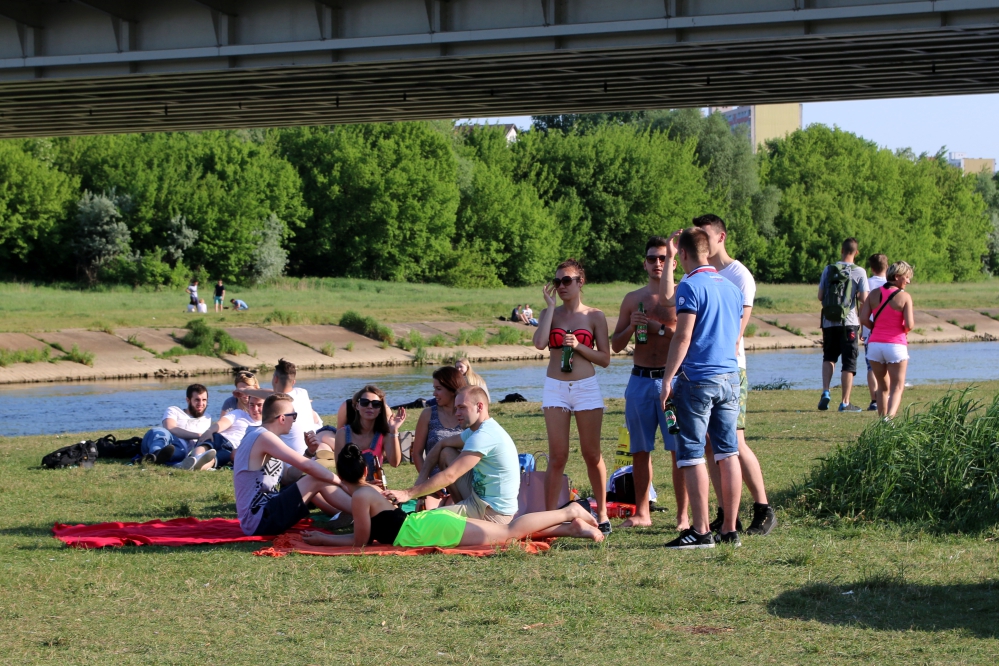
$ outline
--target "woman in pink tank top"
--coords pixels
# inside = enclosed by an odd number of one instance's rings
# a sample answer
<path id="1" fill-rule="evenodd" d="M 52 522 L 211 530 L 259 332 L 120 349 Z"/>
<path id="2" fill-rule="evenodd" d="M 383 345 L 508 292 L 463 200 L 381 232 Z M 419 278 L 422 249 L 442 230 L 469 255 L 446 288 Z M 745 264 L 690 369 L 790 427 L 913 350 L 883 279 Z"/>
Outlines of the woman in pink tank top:
<path id="1" fill-rule="evenodd" d="M 871 329 L 867 347 L 867 357 L 877 381 L 877 405 L 879 415 L 889 419 L 894 417 L 901 403 L 909 355 L 907 349 L 907 333 L 915 327 L 912 297 L 903 288 L 911 282 L 913 275 L 913 268 L 903 260 L 891 265 L 887 272 L 887 284 L 872 291 L 861 309 L 860 321 Z M 885 390 L 886 383 L 890 388 Z"/>

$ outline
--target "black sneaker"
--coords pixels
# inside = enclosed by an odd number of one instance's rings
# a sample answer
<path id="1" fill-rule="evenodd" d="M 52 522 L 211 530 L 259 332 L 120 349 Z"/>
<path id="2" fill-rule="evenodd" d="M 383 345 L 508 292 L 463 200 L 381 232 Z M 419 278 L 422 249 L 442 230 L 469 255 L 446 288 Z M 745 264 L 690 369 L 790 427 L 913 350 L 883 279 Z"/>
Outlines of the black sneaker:
<path id="1" fill-rule="evenodd" d="M 721 534 L 716 537 L 715 541 L 720 544 L 729 545 L 736 548 L 741 546 L 741 540 L 737 531 Z"/>
<path id="2" fill-rule="evenodd" d="M 777 520 L 774 512 L 769 504 L 764 504 L 754 503 L 753 510 L 753 520 L 748 530 L 746 531 L 747 535 L 762 536 L 770 534 L 777 525 Z"/>
<path id="3" fill-rule="evenodd" d="M 158 450 L 157 452 L 143 455 L 139 463 L 146 465 L 159 464 L 166 464 L 173 457 L 175 450 L 175 446 L 170 444 Z"/>
<path id="4" fill-rule="evenodd" d="M 714 548 L 715 544 L 714 540 L 710 532 L 702 534 L 691 528 L 689 528 L 681 533 L 677 538 L 665 544 L 665 548 L 672 549 L 683 550 L 707 548 Z"/>
<path id="5" fill-rule="evenodd" d="M 719 532 L 724 522 L 724 512 L 722 508 L 718 506 L 716 519 L 709 524 L 710 531 L 715 533 Z M 739 533 L 743 531 L 743 526 L 739 517 L 737 515 L 736 524 L 736 529 Z"/>
<path id="6" fill-rule="evenodd" d="M 612 530 L 610 521 L 606 521 L 598 524 L 597 526 L 601 533 L 606 536 L 611 534 Z"/>
<path id="7" fill-rule="evenodd" d="M 877 405 L 876 401 L 871 401 L 867 410 L 868 411 L 877 411 Z"/>

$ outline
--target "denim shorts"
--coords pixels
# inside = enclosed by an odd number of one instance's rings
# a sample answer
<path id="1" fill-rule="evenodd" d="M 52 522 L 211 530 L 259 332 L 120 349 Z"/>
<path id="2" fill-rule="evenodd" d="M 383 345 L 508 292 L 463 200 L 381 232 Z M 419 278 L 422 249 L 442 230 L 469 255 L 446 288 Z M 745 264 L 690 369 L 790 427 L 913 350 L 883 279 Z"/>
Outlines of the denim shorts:
<path id="1" fill-rule="evenodd" d="M 660 401 L 660 397 L 663 380 L 631 375 L 625 393 L 625 421 L 629 436 L 631 453 L 650 452 L 655 451 L 656 431 L 657 427 L 662 435 L 665 450 L 676 451 L 676 437 L 669 434 L 665 417 Z"/>
<path id="2" fill-rule="evenodd" d="M 604 405 L 598 381 L 595 375 L 581 380 L 562 381 L 546 376 L 543 392 L 542 408 L 560 408 L 570 412 L 585 411 L 597 409 L 604 410 Z"/>
<path id="3" fill-rule="evenodd" d="M 738 443 L 736 428 L 739 415 L 740 377 L 737 371 L 694 381 L 688 379 L 681 373 L 676 382 L 673 401 L 676 407 L 679 429 L 677 453 L 677 467 L 692 466 L 705 463 L 705 434 L 710 434 L 715 462 L 738 454 Z"/>

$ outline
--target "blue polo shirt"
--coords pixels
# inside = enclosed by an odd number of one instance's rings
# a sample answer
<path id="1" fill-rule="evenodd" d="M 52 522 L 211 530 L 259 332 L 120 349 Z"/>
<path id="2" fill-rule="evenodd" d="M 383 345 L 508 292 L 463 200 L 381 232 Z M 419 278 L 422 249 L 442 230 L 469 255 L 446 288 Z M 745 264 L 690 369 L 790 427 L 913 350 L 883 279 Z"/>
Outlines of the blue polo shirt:
<path id="1" fill-rule="evenodd" d="M 682 280 L 676 289 L 676 314 L 690 313 L 696 315 L 690 346 L 682 364 L 682 371 L 689 380 L 697 381 L 721 374 L 738 372 L 737 347 L 743 311 L 743 294 L 739 288 L 709 266 L 698 268 Z"/>

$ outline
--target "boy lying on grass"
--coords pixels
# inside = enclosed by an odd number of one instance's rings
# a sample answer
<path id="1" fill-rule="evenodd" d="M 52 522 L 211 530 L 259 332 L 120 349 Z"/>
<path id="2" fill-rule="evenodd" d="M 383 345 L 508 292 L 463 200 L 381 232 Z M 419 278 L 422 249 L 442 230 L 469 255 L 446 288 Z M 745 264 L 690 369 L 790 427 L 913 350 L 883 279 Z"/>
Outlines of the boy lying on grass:
<path id="1" fill-rule="evenodd" d="M 376 541 L 380 544 L 412 548 L 499 545 L 533 535 L 550 536 L 552 527 L 558 535 L 585 538 L 598 542 L 604 539 L 592 514 L 579 503 L 573 502 L 558 510 L 525 514 L 506 525 L 468 518 L 451 511 L 440 509 L 407 514 L 383 496 L 381 491 L 365 482 L 366 465 L 359 449 L 350 443 L 340 453 L 336 462 L 339 484 L 352 497 L 350 511 L 354 518 L 354 533 L 350 535 L 332 535 L 315 531 L 303 531 L 303 539 L 311 545 L 361 547 Z"/>
<path id="2" fill-rule="evenodd" d="M 243 532 L 248 535 L 271 535 L 283 533 L 309 514 L 309 501 L 320 499 L 341 510 L 350 508 L 351 500 L 341 487 L 342 483 L 330 470 L 298 453 L 285 444 L 280 437 L 290 431 L 297 417 L 292 397 L 284 393 L 274 393 L 264 400 L 261 426 L 248 430 L 235 454 L 233 477 L 238 518 Z M 284 462 L 305 473 L 298 481 L 277 491 L 283 467 Z"/>

